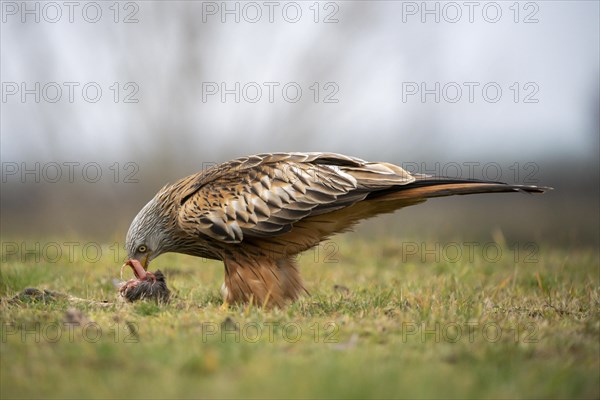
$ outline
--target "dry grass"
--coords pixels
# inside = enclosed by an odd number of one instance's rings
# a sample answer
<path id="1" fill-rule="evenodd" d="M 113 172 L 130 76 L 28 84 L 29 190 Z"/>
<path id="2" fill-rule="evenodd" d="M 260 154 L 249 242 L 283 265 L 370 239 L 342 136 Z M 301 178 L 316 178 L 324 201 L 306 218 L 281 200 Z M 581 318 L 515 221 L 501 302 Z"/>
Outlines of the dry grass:
<path id="1" fill-rule="evenodd" d="M 64 297 L 51 300 L 24 298 L 17 302 L 8 301 L 27 287 L 54 290 L 87 299 L 113 301 L 116 293 L 112 283 L 119 268 L 107 246 L 100 261 L 92 263 L 79 256 L 50 263 L 3 254 L 1 285 L 1 398 L 76 398 L 298 397 L 581 398 L 600 397 L 600 290 L 597 248 L 561 249 L 538 245 L 516 249 L 507 245 L 500 234 L 487 250 L 502 249 L 500 258 L 482 252 L 483 244 L 469 256 L 466 241 L 438 243 L 408 242 L 348 235 L 303 255 L 299 260 L 311 296 L 283 310 L 264 310 L 253 307 L 222 308 L 218 289 L 222 281 L 222 267 L 217 263 L 175 255 L 164 255 L 152 266 L 165 272 L 175 299 L 169 304 L 148 303 L 104 305 L 68 302 Z M 64 324 L 65 318 L 83 323 L 79 326 Z M 75 306 L 83 315 L 65 313 Z M 464 252 L 457 260 L 456 248 Z"/>

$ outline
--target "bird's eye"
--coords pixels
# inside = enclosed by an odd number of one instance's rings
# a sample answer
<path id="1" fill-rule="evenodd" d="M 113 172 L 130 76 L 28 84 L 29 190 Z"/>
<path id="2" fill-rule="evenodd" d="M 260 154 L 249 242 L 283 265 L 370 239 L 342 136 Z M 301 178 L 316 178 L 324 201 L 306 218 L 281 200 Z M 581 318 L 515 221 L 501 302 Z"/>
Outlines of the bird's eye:
<path id="1" fill-rule="evenodd" d="M 147 249 L 146 245 L 140 245 L 137 250 L 139 253 L 143 253 L 147 251 Z"/>

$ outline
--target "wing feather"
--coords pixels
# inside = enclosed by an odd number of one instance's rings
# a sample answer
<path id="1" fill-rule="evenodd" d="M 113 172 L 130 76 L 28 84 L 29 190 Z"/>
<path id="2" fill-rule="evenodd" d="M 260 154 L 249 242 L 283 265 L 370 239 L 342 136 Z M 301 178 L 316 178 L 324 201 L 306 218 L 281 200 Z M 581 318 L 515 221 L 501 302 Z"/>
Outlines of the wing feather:
<path id="1" fill-rule="evenodd" d="M 368 163 L 362 160 L 332 153 L 274 153 L 241 158 L 212 168 L 189 178 L 182 184 L 178 222 L 179 227 L 188 234 L 197 236 L 203 235 L 225 243 L 239 243 L 248 238 L 275 237 L 291 231 L 294 224 L 306 218 L 342 209 L 364 199 L 374 190 L 383 190 L 393 185 L 400 185 L 413 182 L 415 178 L 399 167 L 383 163 Z"/>

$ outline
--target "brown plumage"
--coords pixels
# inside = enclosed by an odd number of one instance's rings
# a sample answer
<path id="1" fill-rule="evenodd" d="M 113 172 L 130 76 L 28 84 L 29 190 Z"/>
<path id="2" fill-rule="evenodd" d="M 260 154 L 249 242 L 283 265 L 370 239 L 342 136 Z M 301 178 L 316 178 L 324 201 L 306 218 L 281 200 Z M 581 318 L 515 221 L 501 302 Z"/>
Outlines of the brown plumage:
<path id="1" fill-rule="evenodd" d="M 494 192 L 526 192 L 541 193 L 550 188 L 468 180 L 443 179 L 422 175 L 411 174 L 398 166 L 383 162 L 370 162 L 334 153 L 272 153 L 239 158 L 187 177 L 165 187 L 140 211 L 131 224 L 126 240 L 129 262 L 138 278 L 145 279 L 148 274 L 145 270 L 152 259 L 165 252 L 175 252 L 224 261 L 225 279 L 222 290 L 226 303 L 251 302 L 262 305 L 281 306 L 296 299 L 305 291 L 294 259 L 295 255 L 312 247 L 334 234 L 348 230 L 360 220 L 422 202 L 432 197 Z"/>

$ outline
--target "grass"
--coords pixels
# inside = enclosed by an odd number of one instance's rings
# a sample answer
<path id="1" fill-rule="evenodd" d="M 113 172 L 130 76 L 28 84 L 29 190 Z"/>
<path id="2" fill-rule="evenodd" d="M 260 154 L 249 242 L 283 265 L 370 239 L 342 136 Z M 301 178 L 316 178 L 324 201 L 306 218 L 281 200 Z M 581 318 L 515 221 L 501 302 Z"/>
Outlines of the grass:
<path id="1" fill-rule="evenodd" d="M 107 306 L 69 302 L 66 298 L 8 301 L 27 287 L 53 290 L 87 299 L 114 301 L 116 292 L 112 283 L 120 268 L 107 245 L 96 263 L 76 252 L 70 260 L 66 250 L 60 260 L 4 252 L 2 259 L 0 290 L 1 343 L 1 398 L 280 398 L 330 397 L 341 398 L 600 398 L 600 294 L 598 248 L 510 247 L 499 234 L 484 253 L 482 243 L 469 255 L 467 242 L 401 242 L 380 237 L 367 238 L 352 234 L 341 237 L 301 256 L 299 262 L 310 295 L 284 310 L 265 310 L 249 306 L 222 308 L 218 290 L 224 277 L 221 264 L 177 255 L 162 255 L 151 267 L 162 269 L 175 296 L 170 305 L 145 302 Z M 80 326 L 64 325 L 66 312 L 75 306 L 84 316 Z M 501 249 L 499 259 L 490 251 Z"/>

